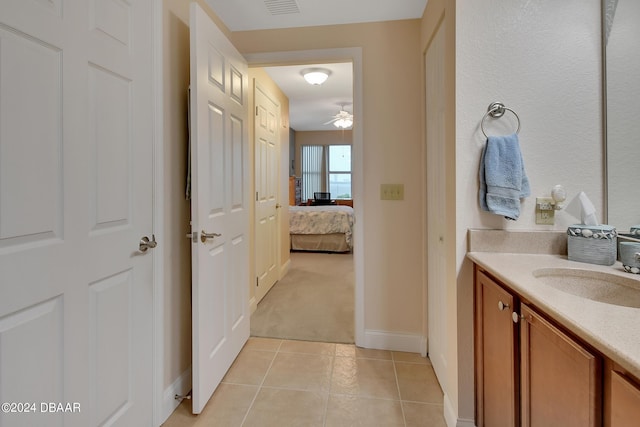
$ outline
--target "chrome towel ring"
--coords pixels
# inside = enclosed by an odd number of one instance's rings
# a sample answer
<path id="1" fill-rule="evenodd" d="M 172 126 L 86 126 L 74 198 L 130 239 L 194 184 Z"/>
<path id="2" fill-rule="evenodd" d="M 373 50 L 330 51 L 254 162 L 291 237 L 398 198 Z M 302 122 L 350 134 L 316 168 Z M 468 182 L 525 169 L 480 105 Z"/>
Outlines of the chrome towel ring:
<path id="1" fill-rule="evenodd" d="M 509 111 L 516 117 L 518 125 L 515 133 L 518 134 L 520 129 L 520 119 L 516 112 L 509 108 L 504 106 L 504 104 L 500 102 L 492 102 L 488 107 L 487 112 L 483 117 L 481 123 L 481 129 L 486 139 L 488 136 L 484 128 L 484 124 L 485 120 L 489 117 L 494 118 L 499 118 L 503 116 L 507 110 Z"/>

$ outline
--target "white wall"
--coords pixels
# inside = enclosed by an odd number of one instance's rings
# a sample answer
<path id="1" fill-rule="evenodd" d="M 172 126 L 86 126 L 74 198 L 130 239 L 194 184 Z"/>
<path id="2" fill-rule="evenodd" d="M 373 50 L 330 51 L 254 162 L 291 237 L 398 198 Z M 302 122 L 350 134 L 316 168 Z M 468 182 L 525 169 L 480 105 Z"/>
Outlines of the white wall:
<path id="1" fill-rule="evenodd" d="M 472 228 L 546 230 L 551 229 L 562 230 L 577 220 L 564 212 L 557 213 L 555 226 L 535 225 L 535 196 L 548 196 L 555 183 L 564 185 L 570 199 L 581 190 L 585 191 L 601 213 L 603 204 L 603 173 L 601 99 L 600 0 L 457 0 L 456 7 L 456 222 L 458 281 L 458 417 L 473 420 L 472 272 L 471 263 L 465 260 L 467 248 L 467 229 Z M 479 158 L 485 141 L 479 126 L 488 105 L 494 101 L 501 101 L 517 112 L 521 120 L 520 142 L 526 169 L 531 185 L 532 195 L 522 203 L 521 218 L 514 222 L 481 211 L 477 200 Z M 497 133 L 511 133 L 514 125 L 506 119 L 486 127 Z"/>

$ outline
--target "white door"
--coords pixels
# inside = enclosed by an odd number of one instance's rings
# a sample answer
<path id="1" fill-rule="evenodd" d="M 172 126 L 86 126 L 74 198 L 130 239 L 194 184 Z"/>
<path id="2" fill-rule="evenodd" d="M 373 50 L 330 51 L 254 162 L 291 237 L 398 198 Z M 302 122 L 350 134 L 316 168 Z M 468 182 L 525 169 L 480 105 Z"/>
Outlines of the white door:
<path id="1" fill-rule="evenodd" d="M 255 164 L 256 212 L 256 271 L 257 277 L 255 298 L 257 304 L 278 280 L 278 227 L 277 212 L 279 207 L 277 185 L 278 187 L 279 131 L 279 105 L 263 88 L 256 84 L 254 89 L 255 97 L 255 134 L 254 138 Z"/>
<path id="2" fill-rule="evenodd" d="M 191 6 L 190 30 L 191 34 L 191 96 L 192 228 L 195 238 L 192 244 L 193 413 L 200 413 L 249 336 L 249 277 L 249 217 L 248 213 L 249 191 L 247 108 L 247 63 L 195 1 Z"/>
<path id="3" fill-rule="evenodd" d="M 426 123 L 427 187 L 427 233 L 428 327 L 428 354 L 441 385 L 446 386 L 447 359 L 446 354 L 447 343 L 446 324 L 446 273 L 445 269 L 446 193 L 444 145 L 445 141 L 444 54 L 444 25 L 442 23 L 427 50 L 425 58 L 426 82 Z"/>
<path id="4" fill-rule="evenodd" d="M 99 426 L 150 426 L 152 422 L 152 250 L 138 251 L 141 236 L 152 236 L 152 137 L 153 133 L 152 12 L 154 6 L 151 0 L 129 2 L 110 0 L 52 0 L 42 1 L 2 0 L 0 10 L 0 402 L 16 402 L 15 411 L 23 411 L 25 402 L 31 404 L 31 414 L 0 412 L 1 426 Z M 70 411 L 50 413 L 52 408 Z"/>

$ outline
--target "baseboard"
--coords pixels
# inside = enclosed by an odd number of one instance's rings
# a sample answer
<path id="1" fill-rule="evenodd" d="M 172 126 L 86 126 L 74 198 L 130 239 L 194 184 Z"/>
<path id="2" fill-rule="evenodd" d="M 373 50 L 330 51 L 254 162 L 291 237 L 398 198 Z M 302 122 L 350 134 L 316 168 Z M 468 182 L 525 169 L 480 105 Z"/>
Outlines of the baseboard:
<path id="1" fill-rule="evenodd" d="M 192 388 L 192 368 L 190 367 L 182 373 L 163 393 L 162 410 L 162 423 L 164 423 L 179 405 L 182 402 L 174 397 L 177 395 L 183 396 L 188 394 Z"/>
<path id="2" fill-rule="evenodd" d="M 445 422 L 448 427 L 475 427 L 475 423 L 474 420 L 466 420 L 458 419 L 456 412 L 453 408 L 449 397 L 446 393 L 444 396 L 444 403 L 443 407 Z"/>
<path id="3" fill-rule="evenodd" d="M 255 296 L 253 296 L 250 300 L 249 302 L 250 314 L 253 314 L 257 308 L 257 304 Z"/>
<path id="4" fill-rule="evenodd" d="M 280 274 L 279 278 L 282 279 L 289 271 L 291 267 L 291 258 L 287 259 L 285 263 L 280 266 Z"/>
<path id="5" fill-rule="evenodd" d="M 422 334 L 399 333 L 386 331 L 370 330 L 364 330 L 364 343 L 356 343 L 361 347 L 374 349 L 400 351 L 418 353 L 422 354 L 424 346 Z"/>
<path id="6" fill-rule="evenodd" d="M 279 279 L 281 279 L 289 272 L 291 264 L 291 260 L 289 258 L 285 263 L 280 266 L 279 277 Z M 257 302 L 255 296 L 251 297 L 249 302 L 250 314 L 252 314 L 256 311 L 257 307 Z"/>
<path id="7" fill-rule="evenodd" d="M 420 353 L 422 357 L 428 357 L 428 338 L 425 336 L 421 336 L 421 344 Z"/>

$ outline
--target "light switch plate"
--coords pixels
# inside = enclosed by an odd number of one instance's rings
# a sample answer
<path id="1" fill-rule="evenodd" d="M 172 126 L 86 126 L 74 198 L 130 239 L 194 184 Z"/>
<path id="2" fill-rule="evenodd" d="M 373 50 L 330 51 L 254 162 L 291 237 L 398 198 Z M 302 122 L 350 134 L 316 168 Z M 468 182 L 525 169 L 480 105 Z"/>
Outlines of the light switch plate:
<path id="1" fill-rule="evenodd" d="M 381 184 L 380 189 L 380 200 L 404 200 L 404 184 Z"/>

